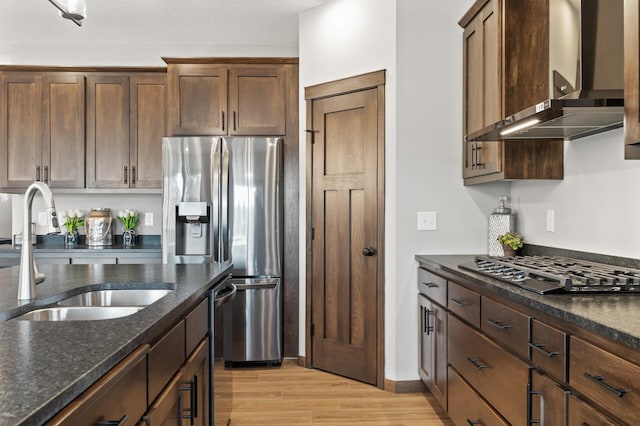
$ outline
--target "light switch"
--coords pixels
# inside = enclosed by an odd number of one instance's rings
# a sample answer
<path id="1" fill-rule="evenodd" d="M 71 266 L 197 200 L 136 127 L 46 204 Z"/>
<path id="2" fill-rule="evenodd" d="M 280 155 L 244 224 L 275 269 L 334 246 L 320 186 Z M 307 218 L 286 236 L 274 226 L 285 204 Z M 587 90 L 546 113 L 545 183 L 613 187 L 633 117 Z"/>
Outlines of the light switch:
<path id="1" fill-rule="evenodd" d="M 547 209 L 546 212 L 546 231 L 549 232 L 555 232 L 555 213 L 553 209 Z"/>
<path id="2" fill-rule="evenodd" d="M 421 231 L 424 230 L 437 230 L 437 215 L 435 211 L 428 211 L 424 212 L 417 212 L 417 230 Z"/>
<path id="3" fill-rule="evenodd" d="M 144 216 L 144 222 L 145 226 L 153 226 L 154 222 L 154 214 L 151 212 L 146 212 Z"/>

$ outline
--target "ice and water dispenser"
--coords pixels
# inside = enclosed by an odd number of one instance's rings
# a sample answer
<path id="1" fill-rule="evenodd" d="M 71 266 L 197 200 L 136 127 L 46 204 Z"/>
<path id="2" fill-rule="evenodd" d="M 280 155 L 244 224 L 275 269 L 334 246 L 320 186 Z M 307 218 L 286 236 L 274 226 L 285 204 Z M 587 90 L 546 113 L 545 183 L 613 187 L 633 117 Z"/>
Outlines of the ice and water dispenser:
<path id="1" fill-rule="evenodd" d="M 212 238 L 211 225 L 211 205 L 205 202 L 179 202 L 175 207 L 176 211 L 175 240 L 175 256 L 211 256 Z"/>

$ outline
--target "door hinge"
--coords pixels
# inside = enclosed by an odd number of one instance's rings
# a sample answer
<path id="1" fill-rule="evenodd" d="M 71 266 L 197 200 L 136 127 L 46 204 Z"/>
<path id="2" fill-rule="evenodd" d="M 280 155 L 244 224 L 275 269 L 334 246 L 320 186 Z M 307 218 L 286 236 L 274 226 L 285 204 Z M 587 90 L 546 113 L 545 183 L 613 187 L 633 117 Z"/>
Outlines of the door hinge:
<path id="1" fill-rule="evenodd" d="M 312 323 L 310 326 L 310 335 L 313 336 L 315 335 L 315 324 Z"/>

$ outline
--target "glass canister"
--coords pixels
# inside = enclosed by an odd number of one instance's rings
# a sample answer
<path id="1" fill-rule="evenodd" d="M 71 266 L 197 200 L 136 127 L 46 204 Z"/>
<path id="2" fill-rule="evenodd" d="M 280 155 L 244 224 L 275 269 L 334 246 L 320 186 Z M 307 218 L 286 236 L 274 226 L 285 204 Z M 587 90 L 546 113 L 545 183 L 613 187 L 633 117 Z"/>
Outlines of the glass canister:
<path id="1" fill-rule="evenodd" d="M 515 215 L 510 208 L 506 208 L 505 204 L 507 197 L 503 195 L 499 197 L 499 206 L 489 215 L 488 238 L 488 252 L 489 256 L 504 256 L 504 251 L 502 245 L 498 242 L 498 237 L 509 232 L 515 232 Z"/>
<path id="2" fill-rule="evenodd" d="M 89 213 L 85 217 L 85 222 L 86 242 L 87 246 L 94 247 L 110 246 L 113 242 L 113 229 L 112 224 L 113 220 L 111 216 L 109 208 L 92 208 Z"/>

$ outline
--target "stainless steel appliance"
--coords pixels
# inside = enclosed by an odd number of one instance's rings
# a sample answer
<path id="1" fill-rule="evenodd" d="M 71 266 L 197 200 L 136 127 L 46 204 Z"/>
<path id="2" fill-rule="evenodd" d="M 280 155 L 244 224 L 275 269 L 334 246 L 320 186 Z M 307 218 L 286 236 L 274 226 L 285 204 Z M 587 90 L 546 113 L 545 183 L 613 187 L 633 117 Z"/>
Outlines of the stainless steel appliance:
<path id="1" fill-rule="evenodd" d="M 564 257 L 532 256 L 500 257 L 476 256 L 474 262 L 460 264 L 459 267 L 501 280 L 540 294 L 558 293 L 573 294 L 599 294 L 604 293 L 627 294 L 640 294 L 640 270 L 636 269 Z"/>
<path id="2" fill-rule="evenodd" d="M 225 364 L 251 362 L 280 363 L 282 356 L 282 175 L 282 140 L 278 138 L 252 137 L 173 137 L 163 139 L 163 263 L 187 263 L 223 261 L 233 263 L 232 277 L 238 291 L 234 300 L 223 306 L 224 339 L 223 350 Z"/>

